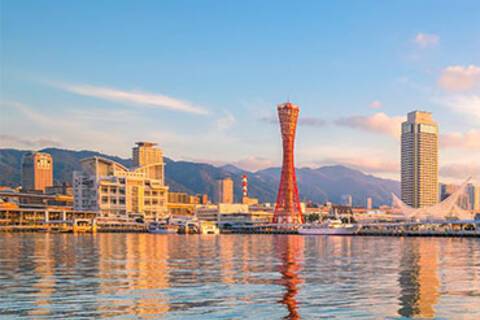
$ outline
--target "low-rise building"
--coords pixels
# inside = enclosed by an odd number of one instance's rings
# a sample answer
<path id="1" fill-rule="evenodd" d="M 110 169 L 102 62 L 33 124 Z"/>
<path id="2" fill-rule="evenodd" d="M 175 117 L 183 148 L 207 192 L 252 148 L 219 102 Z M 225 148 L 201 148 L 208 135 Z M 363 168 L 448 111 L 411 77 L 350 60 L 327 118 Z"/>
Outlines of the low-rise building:
<path id="1" fill-rule="evenodd" d="M 220 204 L 216 205 L 204 205 L 196 207 L 196 216 L 199 220 L 215 222 L 220 225 L 239 223 L 270 223 L 273 218 L 273 208 L 261 206 L 249 206 L 245 204 Z"/>
<path id="2" fill-rule="evenodd" d="M 167 205 L 169 214 L 172 216 L 193 216 L 195 213 L 195 207 L 200 204 L 200 200 L 199 196 L 193 196 L 186 193 L 178 192 L 168 192 L 168 203 Z"/>

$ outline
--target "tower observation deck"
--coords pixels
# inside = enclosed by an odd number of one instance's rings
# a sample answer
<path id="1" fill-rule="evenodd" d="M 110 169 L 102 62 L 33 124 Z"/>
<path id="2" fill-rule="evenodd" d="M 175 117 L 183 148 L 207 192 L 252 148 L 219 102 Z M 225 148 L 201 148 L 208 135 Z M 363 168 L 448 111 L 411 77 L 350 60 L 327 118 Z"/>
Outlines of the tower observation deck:
<path id="1" fill-rule="evenodd" d="M 294 146 L 297 122 L 300 108 L 296 105 L 289 102 L 277 106 L 280 125 L 283 148 L 283 159 L 280 183 L 274 213 L 273 222 L 279 224 L 294 224 L 303 223 L 303 216 L 301 210 L 294 164 Z"/>

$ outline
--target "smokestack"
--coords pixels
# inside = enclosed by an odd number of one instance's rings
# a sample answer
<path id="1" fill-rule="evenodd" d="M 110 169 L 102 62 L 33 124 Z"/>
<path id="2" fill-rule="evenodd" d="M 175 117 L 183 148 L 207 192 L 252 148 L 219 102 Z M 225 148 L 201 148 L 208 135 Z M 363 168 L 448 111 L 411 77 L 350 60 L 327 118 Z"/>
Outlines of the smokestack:
<path id="1" fill-rule="evenodd" d="M 248 195 L 248 182 L 247 177 L 248 176 L 244 175 L 242 177 L 242 189 L 243 197 L 247 197 Z"/>

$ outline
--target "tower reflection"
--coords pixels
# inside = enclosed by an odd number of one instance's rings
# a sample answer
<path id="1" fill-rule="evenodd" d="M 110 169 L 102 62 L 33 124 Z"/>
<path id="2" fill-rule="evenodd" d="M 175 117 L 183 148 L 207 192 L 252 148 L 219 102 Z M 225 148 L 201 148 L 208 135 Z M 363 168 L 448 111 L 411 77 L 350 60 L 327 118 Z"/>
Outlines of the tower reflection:
<path id="1" fill-rule="evenodd" d="M 288 235 L 284 236 L 276 236 L 274 240 L 276 250 L 281 262 L 279 270 L 282 277 L 279 283 L 285 287 L 286 291 L 282 298 L 279 302 L 287 307 L 288 314 L 284 319 L 301 319 L 298 309 L 298 303 L 296 297 L 298 293 L 299 289 L 298 287 L 303 281 L 299 275 L 302 268 L 303 257 L 304 253 L 304 237 L 293 235 Z"/>
<path id="2" fill-rule="evenodd" d="M 433 318 L 435 314 L 434 308 L 437 303 L 440 294 L 439 291 L 440 282 L 438 276 L 438 241 L 427 239 L 420 241 L 417 239 L 406 239 L 404 244 L 405 248 L 402 251 L 403 255 L 401 259 L 399 283 L 401 289 L 400 304 L 400 308 L 398 312 L 401 316 L 408 317 Z"/>

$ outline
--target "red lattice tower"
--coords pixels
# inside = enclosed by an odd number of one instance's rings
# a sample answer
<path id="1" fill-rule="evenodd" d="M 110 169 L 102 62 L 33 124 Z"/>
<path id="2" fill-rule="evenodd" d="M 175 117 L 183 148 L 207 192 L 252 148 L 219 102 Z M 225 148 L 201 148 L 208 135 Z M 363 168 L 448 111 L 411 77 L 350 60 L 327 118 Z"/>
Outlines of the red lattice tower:
<path id="1" fill-rule="evenodd" d="M 283 144 L 283 160 L 280 183 L 275 208 L 273 222 L 280 224 L 291 224 L 304 223 L 301 209 L 296 178 L 294 162 L 294 146 L 296 129 L 299 111 L 299 107 L 289 102 L 277 106 Z"/>

